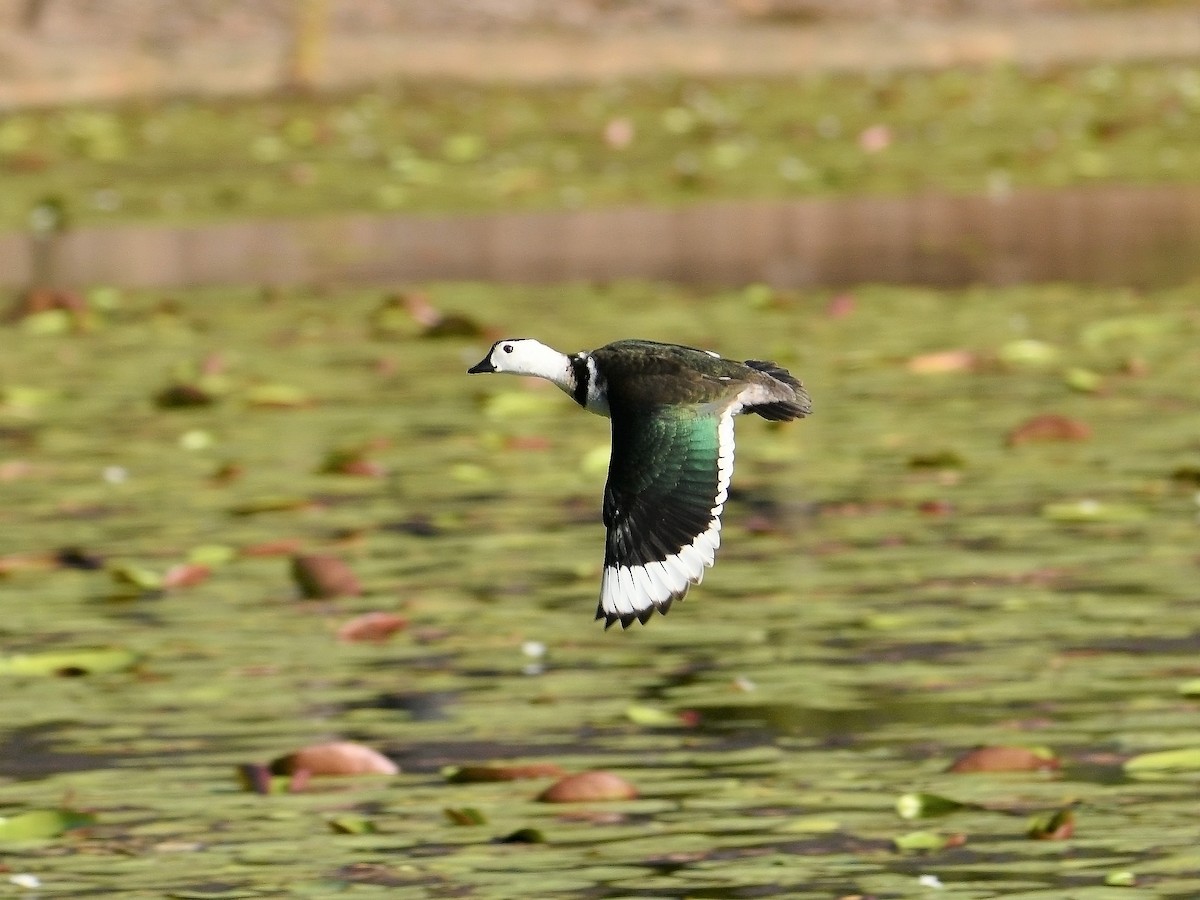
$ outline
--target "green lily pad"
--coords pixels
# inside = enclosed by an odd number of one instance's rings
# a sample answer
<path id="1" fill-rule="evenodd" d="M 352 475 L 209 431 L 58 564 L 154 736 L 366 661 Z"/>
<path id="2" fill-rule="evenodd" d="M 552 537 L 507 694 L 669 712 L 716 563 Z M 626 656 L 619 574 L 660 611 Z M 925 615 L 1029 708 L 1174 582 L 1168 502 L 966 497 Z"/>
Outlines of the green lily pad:
<path id="1" fill-rule="evenodd" d="M 636 724 L 648 727 L 672 727 L 680 725 L 679 717 L 668 711 L 654 707 L 638 704 L 627 707 L 625 714 L 628 719 Z"/>
<path id="2" fill-rule="evenodd" d="M 1009 366 L 1029 368 L 1041 368 L 1054 364 L 1060 358 L 1060 351 L 1058 347 L 1046 342 L 1034 339 L 1022 339 L 1009 342 L 1003 345 L 998 352 L 998 356 L 1001 361 Z"/>
<path id="3" fill-rule="evenodd" d="M 83 649 L 7 655 L 0 656 L 0 675 L 19 676 L 45 676 L 103 674 L 124 671 L 134 667 L 141 659 L 140 655 L 124 648 L 105 649 Z"/>
<path id="4" fill-rule="evenodd" d="M 87 826 L 96 822 L 96 817 L 91 814 L 62 809 L 40 809 L 33 810 L 9 817 L 0 817 L 0 842 L 8 842 L 49 839 L 57 837 L 70 830 Z"/>
<path id="5" fill-rule="evenodd" d="M 327 821 L 334 833 L 361 835 L 377 833 L 377 827 L 374 821 L 363 816 L 348 814 L 333 817 Z"/>
<path id="6" fill-rule="evenodd" d="M 951 837 L 942 833 L 933 831 L 914 831 L 895 837 L 892 841 L 898 850 L 911 852 L 916 851 L 935 851 L 947 847 L 952 841 Z"/>
<path id="7" fill-rule="evenodd" d="M 1103 387 L 1104 379 L 1099 373 L 1080 367 L 1072 367 L 1065 372 L 1063 377 L 1066 384 L 1071 389 L 1081 393 L 1096 393 Z"/>
<path id="8" fill-rule="evenodd" d="M 901 818 L 909 820 L 941 816 L 964 808 L 968 805 L 954 799 L 931 793 L 918 792 L 903 794 L 896 800 L 896 811 Z"/>
<path id="9" fill-rule="evenodd" d="M 161 590 L 164 585 L 163 578 L 161 574 L 147 568 L 131 563 L 113 563 L 108 568 L 108 572 L 115 582 L 122 587 L 133 588 L 143 591 L 152 591 Z"/>
<path id="10" fill-rule="evenodd" d="M 247 391 L 245 397 L 248 404 L 256 407 L 278 409 L 296 408 L 311 405 L 312 399 L 308 392 L 296 386 L 282 383 L 270 383 L 254 386 Z"/>
<path id="11" fill-rule="evenodd" d="M 1125 771 L 1131 774 L 1200 770 L 1200 746 L 1141 754 L 1126 761 L 1124 765 Z"/>
<path id="12" fill-rule="evenodd" d="M 1147 512 L 1144 508 L 1128 504 L 1102 502 L 1089 499 L 1077 501 L 1047 504 L 1042 509 L 1042 516 L 1053 521 L 1071 523 L 1093 522 L 1126 523 L 1141 521 L 1147 517 Z"/>

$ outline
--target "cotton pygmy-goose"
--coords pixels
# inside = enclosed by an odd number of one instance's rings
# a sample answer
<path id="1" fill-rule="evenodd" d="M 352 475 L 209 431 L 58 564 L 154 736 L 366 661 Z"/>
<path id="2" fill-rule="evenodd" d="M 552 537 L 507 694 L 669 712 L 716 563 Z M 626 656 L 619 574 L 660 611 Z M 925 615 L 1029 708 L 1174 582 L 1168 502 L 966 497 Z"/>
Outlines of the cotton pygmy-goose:
<path id="1" fill-rule="evenodd" d="M 779 365 L 761 360 L 731 361 L 715 353 L 685 346 L 641 340 L 619 340 L 592 351 L 566 355 L 532 338 L 496 341 L 484 359 L 468 370 L 469 374 L 495 373 L 536 376 L 553 382 L 587 410 L 612 419 L 611 457 L 603 504 L 603 520 L 608 532 L 597 619 L 627 627 L 636 620 L 645 623 L 656 610 L 664 615 L 713 564 L 720 541 L 721 518 L 734 466 L 734 415 L 751 412 L 771 421 L 787 421 L 809 415 L 810 399 L 801 382 Z"/>

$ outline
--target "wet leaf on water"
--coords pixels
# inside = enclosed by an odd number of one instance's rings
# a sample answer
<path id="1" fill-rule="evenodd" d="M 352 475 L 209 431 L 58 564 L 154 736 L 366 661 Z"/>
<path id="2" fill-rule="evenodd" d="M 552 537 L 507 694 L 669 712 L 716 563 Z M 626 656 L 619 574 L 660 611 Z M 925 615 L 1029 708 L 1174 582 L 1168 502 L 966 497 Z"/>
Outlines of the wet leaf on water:
<path id="1" fill-rule="evenodd" d="M 378 478 L 386 476 L 388 470 L 383 464 L 368 457 L 366 449 L 361 447 L 334 450 L 327 456 L 318 469 L 319 473 Z"/>
<path id="2" fill-rule="evenodd" d="M 339 558 L 328 554 L 293 555 L 291 562 L 291 573 L 303 596 L 312 599 L 328 599 L 343 596 L 359 596 L 362 592 L 362 587 L 357 577 L 347 564 Z"/>
<path id="3" fill-rule="evenodd" d="M 238 554 L 236 549 L 227 545 L 217 544 L 201 544 L 190 549 L 187 554 L 187 562 L 215 568 L 224 565 L 235 559 Z"/>
<path id="4" fill-rule="evenodd" d="M 254 386 L 246 391 L 245 400 L 249 406 L 264 409 L 289 409 L 305 407 L 312 405 L 314 401 L 308 393 L 302 389 L 293 385 L 278 383 L 267 383 Z"/>
<path id="5" fill-rule="evenodd" d="M 1056 414 L 1040 414 L 1026 420 L 1009 432 L 1005 442 L 1009 446 L 1019 446 L 1023 444 L 1035 442 L 1082 441 L 1092 438 L 1092 430 L 1087 424 L 1079 420 Z"/>
<path id="6" fill-rule="evenodd" d="M 907 366 L 909 371 L 918 374 L 938 374 L 971 371 L 976 367 L 977 361 L 976 355 L 970 351 L 959 349 L 920 354 L 909 359 Z"/>
<path id="7" fill-rule="evenodd" d="M 830 299 L 825 308 L 825 315 L 832 319 L 839 319 L 844 318 L 852 314 L 856 308 L 857 302 L 854 294 L 846 292 L 835 295 Z"/>
<path id="8" fill-rule="evenodd" d="M 504 438 L 503 445 L 504 449 L 529 452 L 538 452 L 550 449 L 552 445 L 550 438 L 543 435 L 511 435 Z"/>
<path id="9" fill-rule="evenodd" d="M 261 557 L 290 556 L 296 554 L 303 544 L 302 538 L 279 538 L 243 546 L 239 552 L 242 557 Z"/>
<path id="10" fill-rule="evenodd" d="M 1071 389 L 1081 393 L 1097 393 L 1103 388 L 1104 384 L 1103 376 L 1091 370 L 1080 367 L 1071 367 L 1063 375 L 1065 384 Z"/>
<path id="11" fill-rule="evenodd" d="M 492 473 L 483 466 L 471 463 L 460 463 L 450 467 L 450 475 L 456 481 L 464 484 L 477 485 L 486 483 L 492 479 Z"/>
<path id="12" fill-rule="evenodd" d="M 1146 753 L 1132 757 L 1124 763 L 1124 770 L 1130 774 L 1155 773 L 1200 770 L 1200 747 L 1192 747 Z"/>
<path id="13" fill-rule="evenodd" d="M 1019 339 L 1003 344 L 999 351 L 998 356 L 1001 362 L 1014 367 L 1041 368 L 1054 364 L 1060 358 L 1060 351 L 1058 347 L 1046 342 L 1034 339 Z"/>
<path id="14" fill-rule="evenodd" d="M 1038 771 L 1057 770 L 1061 764 L 1052 750 L 1041 747 L 1007 746 L 985 746 L 968 751 L 953 762 L 947 771 L 954 773 L 989 772 Z"/>
<path id="15" fill-rule="evenodd" d="M 443 156 L 450 162 L 459 163 L 475 162 L 483 156 L 486 150 L 486 145 L 482 136 L 474 133 L 462 132 L 446 137 L 442 145 Z"/>
<path id="16" fill-rule="evenodd" d="M 479 826 L 487 823 L 487 818 L 482 812 L 475 808 L 469 807 L 446 808 L 442 811 L 451 824 L 462 826 Z"/>
<path id="17" fill-rule="evenodd" d="M 181 448 L 195 452 L 199 452 L 211 448 L 215 442 L 215 438 L 211 432 L 201 429 L 191 429 L 180 435 L 178 443 Z"/>
<path id="18" fill-rule="evenodd" d="M 210 483 L 215 486 L 225 486 L 233 483 L 239 479 L 245 474 L 245 467 L 239 463 L 232 461 L 227 461 L 219 464 L 209 477 Z"/>
<path id="19" fill-rule="evenodd" d="M 309 508 L 314 505 L 313 500 L 308 497 L 289 495 L 277 495 L 254 498 L 235 505 L 230 510 L 231 514 L 238 516 L 246 516 L 269 512 L 283 512 Z"/>
<path id="20" fill-rule="evenodd" d="M 267 795 L 276 792 L 273 776 L 269 767 L 258 763 L 237 765 L 237 774 L 239 782 L 244 790 L 262 795 Z"/>
<path id="21" fill-rule="evenodd" d="M 328 824 L 332 831 L 339 834 L 363 835 L 376 833 L 378 829 L 374 821 L 363 816 L 351 814 L 344 814 L 328 819 Z"/>
<path id="22" fill-rule="evenodd" d="M 164 586 L 164 579 L 162 575 L 145 567 L 130 563 L 118 563 L 109 563 L 108 571 L 113 580 L 120 586 L 149 592 L 161 590 Z"/>
<path id="23" fill-rule="evenodd" d="M 895 837 L 893 842 L 897 850 L 908 852 L 937 851 L 952 846 L 959 846 L 966 842 L 965 836 L 960 834 L 945 834 L 934 831 L 914 831 Z"/>
<path id="24" fill-rule="evenodd" d="M 580 471 L 587 475 L 602 475 L 607 472 L 611 455 L 611 448 L 605 444 L 596 446 L 585 454 L 580 463 Z"/>
<path id="25" fill-rule="evenodd" d="M 540 829 L 529 827 L 525 827 L 516 830 L 508 834 L 496 839 L 496 843 L 506 843 L 539 844 L 548 842 L 545 836 Z"/>
<path id="26" fill-rule="evenodd" d="M 273 775 L 294 775 L 300 772 L 306 772 L 314 776 L 345 776 L 365 774 L 397 774 L 399 769 L 394 762 L 371 748 L 361 744 L 350 742 L 329 742 L 305 747 L 273 760 L 268 766 Z"/>
<path id="27" fill-rule="evenodd" d="M 1180 694 L 1187 697 L 1200 697 L 1200 679 L 1192 679 L 1181 684 L 1178 689 Z"/>
<path id="28" fill-rule="evenodd" d="M 824 834 L 834 833 L 841 830 L 842 823 L 834 819 L 815 817 L 806 817 L 790 821 L 779 830 L 785 833 Z"/>
<path id="29" fill-rule="evenodd" d="M 462 313 L 441 313 L 436 321 L 426 326 L 421 333 L 422 338 L 436 339 L 441 338 L 469 338 L 482 336 L 486 331 L 476 320 Z"/>
<path id="30" fill-rule="evenodd" d="M 769 285 L 761 282 L 748 285 L 742 291 L 742 299 L 750 309 L 757 310 L 769 309 L 777 304 L 777 292 Z"/>
<path id="31" fill-rule="evenodd" d="M 1107 523 L 1130 523 L 1144 520 L 1147 516 L 1146 509 L 1128 504 L 1105 503 L 1089 499 L 1076 501 L 1048 504 L 1042 508 L 1042 516 L 1052 521 L 1068 523 L 1102 522 Z"/>
<path id="32" fill-rule="evenodd" d="M 892 144 L 893 138 L 892 130 L 889 126 L 880 123 L 869 126 L 860 133 L 858 139 L 859 146 L 865 153 L 872 154 L 880 152 L 886 149 Z"/>
<path id="33" fill-rule="evenodd" d="M 23 676 L 74 676 L 120 672 L 133 668 L 141 659 L 140 655 L 124 648 L 99 648 L 40 652 L 36 653 L 0 655 L 0 675 Z"/>
<path id="34" fill-rule="evenodd" d="M 104 559 L 98 554 L 76 547 L 65 547 L 56 551 L 56 561 L 59 566 L 69 569 L 77 569 L 85 571 L 94 571 L 104 568 L 106 564 Z"/>
<path id="35" fill-rule="evenodd" d="M 1089 350 L 1099 350 L 1114 342 L 1123 341 L 1141 344 L 1150 342 L 1166 334 L 1176 326 L 1173 317 L 1154 315 L 1133 315 L 1116 317 L 1098 321 L 1085 326 L 1080 333 L 1080 343 Z"/>
<path id="36" fill-rule="evenodd" d="M 162 587 L 166 589 L 175 589 L 195 586 L 207 580 L 213 572 L 209 566 L 197 563 L 179 563 L 168 569 L 162 579 Z"/>
<path id="37" fill-rule="evenodd" d="M 468 766 L 458 767 L 447 770 L 447 781 L 451 783 L 477 783 L 498 782 L 564 776 L 566 771 L 554 763 L 534 763 L 530 764 L 501 766 Z"/>
<path id="38" fill-rule="evenodd" d="M 908 820 L 941 816 L 966 808 L 968 804 L 940 795 L 922 792 L 902 794 L 896 801 L 896 812 L 902 818 Z"/>
<path id="39" fill-rule="evenodd" d="M 407 627 L 407 620 L 400 616 L 383 611 L 374 611 L 357 616 L 340 626 L 337 633 L 338 640 L 345 642 L 382 642 L 387 640 L 395 633 Z"/>
<path id="40" fill-rule="evenodd" d="M 924 453 L 915 454 L 908 459 L 908 467 L 916 469 L 960 469 L 966 467 L 966 461 L 960 454 L 952 450 L 937 450 Z"/>
<path id="41" fill-rule="evenodd" d="M 212 405 L 216 400 L 215 396 L 203 387 L 193 384 L 179 383 L 168 386 L 155 395 L 155 404 L 164 409 L 176 409 L 202 407 Z"/>
<path id="42" fill-rule="evenodd" d="M 1039 814 L 1032 817 L 1028 825 L 1026 834 L 1030 838 L 1040 840 L 1064 840 L 1073 836 L 1075 828 L 1075 817 L 1073 809 L 1068 807 Z"/>
<path id="43" fill-rule="evenodd" d="M 678 727 L 682 724 L 678 715 L 674 713 L 654 707 L 640 704 L 635 704 L 628 707 L 625 712 L 626 717 L 635 724 L 647 727 Z"/>
<path id="44" fill-rule="evenodd" d="M 0 578 L 26 572 L 48 571 L 56 567 L 58 560 L 54 555 L 46 553 L 14 553 L 0 556 Z"/>
<path id="45" fill-rule="evenodd" d="M 57 837 L 68 831 L 94 824 L 96 820 L 95 815 L 64 809 L 38 809 L 7 817 L 0 817 L 0 842 L 15 841 L 43 840 Z"/>
<path id="46" fill-rule="evenodd" d="M 55 392 L 42 387 L 19 385 L 8 385 L 0 388 L 0 410 L 26 415 L 36 412 L 41 407 L 51 402 L 55 397 Z"/>
<path id="47" fill-rule="evenodd" d="M 614 773 L 603 771 L 589 771 L 564 777 L 540 793 L 537 798 L 540 802 L 557 803 L 607 801 L 633 799 L 638 796 L 638 791 L 632 784 Z"/>
<path id="48" fill-rule="evenodd" d="M 1170 474 L 1171 480 L 1185 486 L 1190 487 L 1200 488 L 1200 465 L 1188 465 L 1175 468 Z"/>
<path id="49" fill-rule="evenodd" d="M 608 147 L 615 150 L 622 150 L 628 147 L 634 140 L 636 136 L 636 127 L 632 120 L 626 117 L 616 117 L 609 120 L 603 128 L 603 140 Z"/>
<path id="50" fill-rule="evenodd" d="M 484 402 L 484 413 L 490 419 L 502 421 L 512 420 L 547 412 L 560 407 L 559 398 L 547 392 L 530 390 L 531 391 L 506 391 L 492 395 Z"/>
<path id="51" fill-rule="evenodd" d="M 20 320 L 20 327 L 23 332 L 34 335 L 51 335 L 64 334 L 70 332 L 74 326 L 75 320 L 71 313 L 63 309 L 48 309 L 43 311 L 32 313 Z"/>

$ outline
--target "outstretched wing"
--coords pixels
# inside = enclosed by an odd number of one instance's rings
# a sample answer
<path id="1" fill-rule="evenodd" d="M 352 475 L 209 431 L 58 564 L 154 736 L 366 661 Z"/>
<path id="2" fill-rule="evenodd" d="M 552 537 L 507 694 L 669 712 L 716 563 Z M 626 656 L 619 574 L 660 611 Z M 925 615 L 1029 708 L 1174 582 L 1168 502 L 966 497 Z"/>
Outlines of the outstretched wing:
<path id="1" fill-rule="evenodd" d="M 636 620 L 645 623 L 655 610 L 665 614 L 674 600 L 683 598 L 691 584 L 701 582 L 705 567 L 712 565 L 720 542 L 720 519 L 733 470 L 734 454 L 733 411 L 728 405 L 662 406 L 630 414 L 613 411 L 611 460 L 602 513 L 607 530 L 605 565 L 596 619 L 604 619 L 607 627 L 619 621 L 624 628 Z"/>

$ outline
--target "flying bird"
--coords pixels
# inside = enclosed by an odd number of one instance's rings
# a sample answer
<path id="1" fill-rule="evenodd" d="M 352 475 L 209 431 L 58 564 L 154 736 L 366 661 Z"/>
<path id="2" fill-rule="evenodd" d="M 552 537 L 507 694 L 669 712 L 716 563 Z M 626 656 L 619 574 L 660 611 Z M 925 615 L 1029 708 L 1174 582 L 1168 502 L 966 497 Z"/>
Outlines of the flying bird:
<path id="1" fill-rule="evenodd" d="M 720 541 L 721 518 L 734 466 L 734 416 L 751 412 L 771 421 L 787 421 L 810 415 L 811 401 L 802 383 L 778 364 L 760 360 L 732 361 L 710 351 L 644 340 L 619 340 L 594 350 L 567 355 L 529 337 L 498 340 L 483 359 L 467 372 L 537 376 L 556 384 L 586 410 L 610 418 L 612 438 L 609 468 L 603 503 L 603 520 L 607 530 L 605 560 L 596 619 L 627 628 L 636 620 L 644 624 L 657 611 L 664 615 L 713 564 Z"/>

